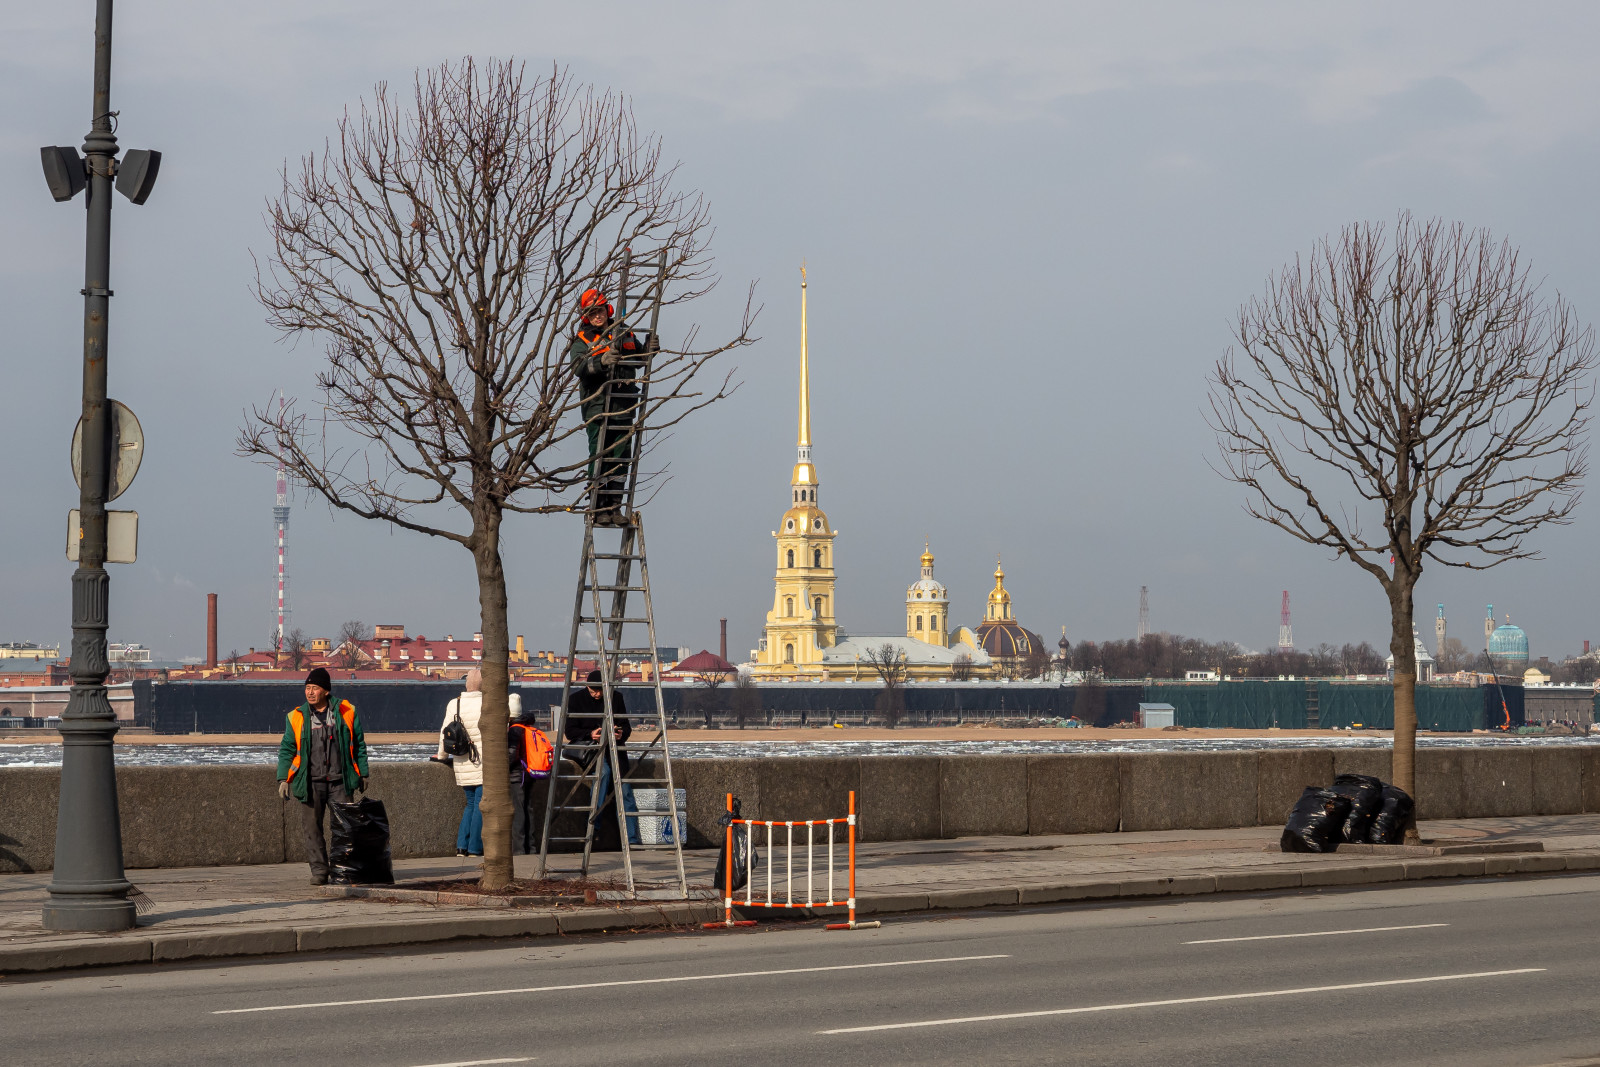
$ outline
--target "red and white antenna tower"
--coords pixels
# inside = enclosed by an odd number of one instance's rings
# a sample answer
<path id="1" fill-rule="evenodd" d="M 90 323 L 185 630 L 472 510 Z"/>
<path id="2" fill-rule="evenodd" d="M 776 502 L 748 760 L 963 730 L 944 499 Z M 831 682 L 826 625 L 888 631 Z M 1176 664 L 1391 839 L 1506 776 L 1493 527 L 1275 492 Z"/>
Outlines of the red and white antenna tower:
<path id="1" fill-rule="evenodd" d="M 1281 618 L 1278 639 L 1278 647 L 1280 652 L 1293 652 L 1294 643 L 1292 633 L 1289 591 L 1283 590 L 1282 597 Z"/>
<path id="2" fill-rule="evenodd" d="M 286 544 L 286 534 L 290 510 L 288 503 L 286 468 L 280 463 L 276 472 L 276 490 L 275 505 L 273 510 L 277 536 L 277 620 L 275 634 L 275 653 L 281 652 L 285 639 L 286 597 L 285 556 Z M 286 405 L 285 399 L 280 398 L 280 415 Z"/>

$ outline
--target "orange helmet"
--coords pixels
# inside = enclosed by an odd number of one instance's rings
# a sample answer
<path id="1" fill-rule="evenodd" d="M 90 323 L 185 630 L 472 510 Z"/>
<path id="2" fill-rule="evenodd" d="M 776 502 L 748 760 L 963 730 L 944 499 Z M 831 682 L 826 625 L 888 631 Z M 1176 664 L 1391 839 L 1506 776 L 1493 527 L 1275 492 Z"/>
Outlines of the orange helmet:
<path id="1" fill-rule="evenodd" d="M 586 315 L 589 311 L 597 306 L 602 305 L 608 318 L 612 316 L 613 309 L 605 294 L 597 289 L 592 288 L 587 290 L 580 296 L 579 309 L 580 316 Z"/>

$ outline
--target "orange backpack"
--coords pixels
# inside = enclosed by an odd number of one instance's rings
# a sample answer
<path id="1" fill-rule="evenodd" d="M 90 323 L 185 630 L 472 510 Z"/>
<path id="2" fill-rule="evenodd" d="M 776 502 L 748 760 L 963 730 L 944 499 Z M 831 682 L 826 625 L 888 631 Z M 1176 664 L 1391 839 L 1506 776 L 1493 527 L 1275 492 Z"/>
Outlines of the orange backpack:
<path id="1" fill-rule="evenodd" d="M 525 770 L 532 778 L 544 778 L 550 775 L 552 767 L 553 747 L 547 736 L 536 727 L 518 724 L 510 729 L 522 732 L 521 745 L 514 745 Z"/>

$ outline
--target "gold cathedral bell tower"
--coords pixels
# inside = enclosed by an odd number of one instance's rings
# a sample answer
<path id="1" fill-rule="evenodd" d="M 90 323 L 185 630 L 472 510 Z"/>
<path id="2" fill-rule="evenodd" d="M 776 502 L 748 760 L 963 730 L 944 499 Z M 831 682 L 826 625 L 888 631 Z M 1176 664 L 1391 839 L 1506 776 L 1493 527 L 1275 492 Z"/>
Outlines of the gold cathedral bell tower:
<path id="1" fill-rule="evenodd" d="M 755 674 L 762 676 L 821 672 L 824 650 L 835 645 L 837 631 L 833 558 L 835 532 L 817 502 L 818 480 L 811 458 L 806 273 L 802 265 L 800 367 L 797 460 L 793 470 L 789 505 L 774 536 L 777 550 L 774 605 L 767 615 L 761 647 L 753 652 Z"/>

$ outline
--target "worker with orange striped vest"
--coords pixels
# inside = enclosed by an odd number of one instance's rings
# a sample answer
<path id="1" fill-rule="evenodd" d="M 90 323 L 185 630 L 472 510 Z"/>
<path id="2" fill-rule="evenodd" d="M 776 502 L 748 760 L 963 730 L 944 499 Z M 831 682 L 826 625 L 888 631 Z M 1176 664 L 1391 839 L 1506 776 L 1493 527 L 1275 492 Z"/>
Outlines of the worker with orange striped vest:
<path id="1" fill-rule="evenodd" d="M 306 703 L 287 713 L 278 762 L 279 796 L 286 799 L 292 796 L 301 804 L 302 826 L 312 885 L 327 885 L 329 875 L 328 850 L 322 826 L 329 803 L 350 801 L 353 794 L 363 789 L 369 772 L 363 728 L 351 701 L 331 702 L 331 679 L 327 670 L 320 667 L 310 670 L 305 683 Z"/>
<path id="2" fill-rule="evenodd" d="M 579 324 L 568 347 L 568 360 L 577 378 L 590 455 L 589 478 L 596 479 L 595 460 L 604 453 L 598 477 L 599 485 L 595 507 L 602 521 L 619 521 L 627 474 L 627 458 L 631 451 L 629 439 L 638 401 L 635 360 L 660 347 L 653 337 L 644 342 L 631 331 L 617 330 L 613 320 L 614 310 L 603 292 L 590 288 L 579 297 Z M 610 416 L 606 418 L 606 383 L 610 383 Z M 601 442 L 602 422 L 609 423 Z"/>
<path id="3" fill-rule="evenodd" d="M 511 796 L 513 807 L 513 854 L 525 855 L 537 853 L 539 846 L 534 807 L 538 789 L 548 778 L 552 770 L 553 748 L 547 736 L 533 724 L 521 722 L 520 702 L 513 693 L 508 738 Z"/>

